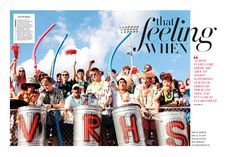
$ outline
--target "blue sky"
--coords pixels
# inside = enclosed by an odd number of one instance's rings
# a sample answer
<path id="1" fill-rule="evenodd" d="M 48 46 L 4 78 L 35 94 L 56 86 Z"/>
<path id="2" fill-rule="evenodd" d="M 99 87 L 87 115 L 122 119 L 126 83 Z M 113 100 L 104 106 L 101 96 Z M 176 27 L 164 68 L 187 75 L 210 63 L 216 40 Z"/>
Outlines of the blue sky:
<path id="1" fill-rule="evenodd" d="M 35 14 L 36 38 L 35 37 L 36 42 L 42 34 L 51 24 L 55 23 L 56 25 L 54 29 L 43 39 L 38 48 L 36 53 L 38 68 L 48 73 L 55 53 L 57 49 L 66 33 L 68 33 L 68 37 L 63 46 L 58 56 L 55 72 L 60 72 L 63 70 L 67 70 L 71 73 L 74 60 L 77 60 L 77 68 L 87 68 L 88 60 L 95 59 L 96 61 L 95 66 L 96 66 L 107 72 L 109 60 L 111 53 L 116 46 L 125 35 L 119 33 L 119 26 L 124 25 L 139 25 L 139 33 L 131 35 L 127 41 L 119 48 L 115 55 L 113 63 L 113 67 L 119 72 L 124 65 L 130 65 L 130 58 L 127 54 L 129 40 L 132 45 L 137 47 L 143 32 L 143 27 L 146 21 L 150 17 L 159 17 L 161 16 L 166 19 L 179 17 L 187 22 L 183 27 L 190 27 L 190 11 L 11 11 L 11 39 L 10 44 L 13 45 L 13 33 L 12 29 L 13 23 L 13 13 L 31 14 Z M 183 80 L 185 81 L 190 72 L 190 43 L 188 38 L 187 47 L 188 53 L 171 54 L 149 53 L 144 49 L 134 54 L 133 58 L 135 66 L 137 66 L 141 71 L 146 63 L 150 64 L 156 72 L 157 76 L 162 72 L 171 72 L 176 79 Z M 18 62 L 18 66 L 23 66 L 27 72 L 27 76 L 32 76 L 33 65 L 31 59 L 34 43 L 32 44 L 20 44 L 20 52 Z M 64 51 L 68 49 L 77 49 L 77 56 L 65 56 Z M 11 53 L 11 60 L 13 57 L 13 53 Z"/>

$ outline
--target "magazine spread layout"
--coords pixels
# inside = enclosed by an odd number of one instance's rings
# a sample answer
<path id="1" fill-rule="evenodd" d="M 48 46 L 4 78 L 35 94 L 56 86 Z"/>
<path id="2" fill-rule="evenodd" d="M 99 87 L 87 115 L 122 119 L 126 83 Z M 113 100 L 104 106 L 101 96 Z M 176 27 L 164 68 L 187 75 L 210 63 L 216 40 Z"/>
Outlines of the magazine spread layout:
<path id="1" fill-rule="evenodd" d="M 235 62 L 232 53 L 229 35 L 233 36 L 234 31 L 230 31 L 220 17 L 215 6 L 207 12 L 207 6 L 192 6 L 189 2 L 179 7 L 170 7 L 165 3 L 156 8 L 146 5 L 121 9 L 123 5 L 116 8 L 112 6 L 105 8 L 100 5 L 92 9 L 83 3 L 77 9 L 72 3 L 65 7 L 57 2 L 58 9 L 48 4 L 46 8 L 42 9 L 42 5 L 37 6 L 30 1 L 31 7 L 18 6 L 19 2 L 11 6 L 9 2 L 1 2 L 8 7 L 2 10 L 2 21 L 7 19 L 5 32 L 7 36 L 3 50 L 9 52 L 5 55 L 4 68 L 8 69 L 4 76 L 10 75 L 3 80 L 4 99 L 7 112 L 6 117 L 6 140 L 3 144 L 11 155 L 15 154 L 9 150 L 22 148 L 33 151 L 27 148 L 39 149 L 31 146 L 43 146 L 41 154 L 49 148 L 64 148 L 68 151 L 82 152 L 86 154 L 88 150 L 95 150 L 88 154 L 105 153 L 113 154 L 116 149 L 122 154 L 127 153 L 141 155 L 148 154 L 152 155 L 157 154 L 168 156 L 183 156 L 185 151 L 187 156 L 194 156 L 216 154 L 223 154 L 231 151 L 231 145 L 229 141 L 233 141 L 233 105 L 234 73 L 233 69 Z M 19 155 L 25 154 L 23 150 Z M 54 154 L 49 149 L 49 154 Z M 226 11 L 222 14 L 226 15 Z"/>

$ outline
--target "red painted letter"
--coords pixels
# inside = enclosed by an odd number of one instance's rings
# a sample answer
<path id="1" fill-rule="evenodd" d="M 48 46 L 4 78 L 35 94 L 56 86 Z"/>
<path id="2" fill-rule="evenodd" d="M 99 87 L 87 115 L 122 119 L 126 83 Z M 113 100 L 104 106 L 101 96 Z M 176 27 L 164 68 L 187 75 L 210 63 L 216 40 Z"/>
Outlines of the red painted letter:
<path id="1" fill-rule="evenodd" d="M 40 120 L 40 114 L 38 113 L 37 112 L 34 116 L 33 121 L 31 125 L 31 127 L 29 133 L 28 132 L 26 126 L 25 121 L 23 116 L 20 116 L 20 121 L 19 119 L 20 126 L 22 130 L 27 142 L 31 142 L 32 140 L 37 127 L 37 125 Z"/>
<path id="2" fill-rule="evenodd" d="M 94 129 L 98 128 L 100 125 L 100 120 L 98 116 L 96 115 L 85 114 L 84 117 L 84 140 L 85 142 L 89 142 L 89 135 L 90 133 L 92 137 L 98 142 L 100 141 L 100 137 L 99 136 L 95 131 Z"/>
<path id="3" fill-rule="evenodd" d="M 139 138 L 137 127 L 136 122 L 136 118 L 135 114 L 132 114 L 130 118 L 131 118 L 131 126 L 126 126 L 125 117 L 123 116 L 119 118 L 120 123 L 122 127 L 123 133 L 123 135 L 125 143 L 129 143 L 128 131 L 132 131 L 134 142 L 136 142 L 136 143 L 140 141 Z"/>
<path id="4" fill-rule="evenodd" d="M 184 125 L 181 121 L 172 121 L 166 124 L 166 129 L 167 133 L 170 137 L 166 139 L 166 143 L 171 146 L 176 146 L 177 144 L 175 143 L 173 138 L 175 138 L 181 140 L 181 146 L 186 146 L 188 145 L 188 141 L 185 135 L 178 133 L 173 132 L 172 129 L 172 128 L 176 127 L 182 130 L 186 129 L 185 128 Z"/>

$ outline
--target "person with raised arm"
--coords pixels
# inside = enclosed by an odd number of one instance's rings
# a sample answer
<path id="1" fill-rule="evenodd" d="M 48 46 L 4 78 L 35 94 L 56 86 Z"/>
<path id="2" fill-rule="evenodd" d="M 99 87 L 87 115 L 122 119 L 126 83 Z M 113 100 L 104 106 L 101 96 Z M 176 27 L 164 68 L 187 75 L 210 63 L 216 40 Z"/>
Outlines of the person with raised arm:
<path id="1" fill-rule="evenodd" d="M 107 141 L 105 133 L 107 133 L 103 130 L 106 130 L 106 124 L 110 122 L 110 114 L 109 110 L 112 99 L 112 93 L 109 82 L 106 81 L 101 79 L 102 73 L 101 75 L 101 71 L 97 68 L 95 67 L 90 70 L 90 74 L 92 78 L 93 82 L 87 87 L 86 93 L 87 95 L 91 95 L 91 94 L 95 96 L 97 101 L 96 102 L 98 103 L 91 104 L 89 103 L 89 105 L 97 105 L 101 107 L 103 111 L 102 112 L 102 116 L 101 133 L 102 145 L 107 145 Z M 90 100 L 88 100 L 89 101 L 90 103 Z"/>
<path id="2" fill-rule="evenodd" d="M 89 85 L 87 81 L 84 80 L 84 70 L 82 69 L 78 69 L 76 74 L 76 63 L 77 65 L 76 60 L 73 66 L 73 82 L 77 83 L 77 85 L 78 83 L 81 89 L 81 94 L 84 95 L 85 95 L 86 91 L 86 90 L 88 86 Z"/>
<path id="3" fill-rule="evenodd" d="M 12 82 L 13 88 L 16 94 L 18 94 L 21 89 L 22 84 L 26 83 L 26 73 L 24 68 L 23 67 L 19 67 L 17 72 L 16 68 L 17 64 L 17 59 L 14 59 L 13 63 L 12 67 L 13 66 Z"/>
<path id="4" fill-rule="evenodd" d="M 89 84 L 90 82 L 91 84 L 92 80 L 90 76 L 90 73 L 92 66 L 95 62 L 95 60 L 90 60 L 89 63 L 88 70 L 87 68 L 86 75 L 86 80 Z"/>

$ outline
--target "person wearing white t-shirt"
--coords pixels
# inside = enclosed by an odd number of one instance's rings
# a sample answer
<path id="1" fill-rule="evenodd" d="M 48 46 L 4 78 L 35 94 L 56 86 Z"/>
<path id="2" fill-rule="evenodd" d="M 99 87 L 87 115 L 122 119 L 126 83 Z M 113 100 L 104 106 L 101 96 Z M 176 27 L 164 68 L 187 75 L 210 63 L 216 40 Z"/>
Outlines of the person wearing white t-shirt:
<path id="1" fill-rule="evenodd" d="M 64 144 L 67 145 L 71 145 L 73 142 L 73 112 L 74 108 L 80 105 L 87 105 L 87 100 L 81 94 L 81 90 L 82 90 L 79 84 L 78 85 L 77 83 L 72 86 L 72 94 L 67 97 L 65 101 L 64 110 L 64 127 L 72 134 L 68 134 L 68 132 L 63 132 L 62 136 L 65 137 L 67 137 L 68 140 L 65 142 L 69 142 Z"/>
<path id="2" fill-rule="evenodd" d="M 72 87 L 72 94 L 66 98 L 64 108 L 64 121 L 65 123 L 69 123 L 73 124 L 73 117 L 72 112 L 74 108 L 80 105 L 86 104 L 85 103 L 85 96 L 84 98 L 81 94 L 81 89 L 79 85 L 80 84 L 74 84 Z"/>
<path id="3" fill-rule="evenodd" d="M 133 99 L 133 94 L 130 94 L 127 90 L 127 82 L 126 78 L 121 76 L 120 78 L 117 78 L 117 86 L 119 87 L 115 88 L 112 88 L 112 93 L 113 107 L 120 107 L 125 105 L 132 104 L 134 102 Z"/>

